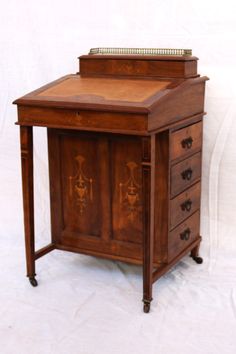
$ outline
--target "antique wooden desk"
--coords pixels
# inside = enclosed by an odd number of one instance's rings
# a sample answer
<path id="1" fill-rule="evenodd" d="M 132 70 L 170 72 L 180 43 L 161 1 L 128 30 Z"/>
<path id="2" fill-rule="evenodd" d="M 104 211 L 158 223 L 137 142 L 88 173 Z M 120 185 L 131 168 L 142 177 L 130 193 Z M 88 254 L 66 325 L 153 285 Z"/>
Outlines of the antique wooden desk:
<path id="1" fill-rule="evenodd" d="M 35 261 L 54 249 L 70 251 L 143 265 L 143 292 L 144 312 L 149 312 L 152 295 L 152 284 L 184 256 L 189 253 L 198 264 L 203 261 L 198 255 L 201 238 L 199 234 L 200 215 L 201 163 L 202 139 L 202 121 L 204 114 L 204 94 L 206 77 L 200 77 L 197 72 L 197 58 L 187 51 L 145 50 L 122 51 L 101 49 L 80 57 L 80 73 L 63 77 L 15 101 L 18 107 L 18 124 L 20 129 L 27 275 L 32 285 L 36 286 Z M 51 214 L 51 243 L 35 252 L 34 239 L 33 153 L 33 126 L 47 127 L 48 146 Z"/>

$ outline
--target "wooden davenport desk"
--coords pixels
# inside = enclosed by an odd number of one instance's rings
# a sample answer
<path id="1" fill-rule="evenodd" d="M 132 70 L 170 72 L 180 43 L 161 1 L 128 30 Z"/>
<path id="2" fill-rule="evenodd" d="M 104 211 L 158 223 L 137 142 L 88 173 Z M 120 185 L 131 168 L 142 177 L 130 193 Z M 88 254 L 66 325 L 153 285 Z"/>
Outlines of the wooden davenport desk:
<path id="1" fill-rule="evenodd" d="M 201 238 L 199 234 L 200 212 L 202 134 L 202 121 L 204 114 L 204 94 L 206 77 L 200 77 L 197 72 L 197 58 L 183 50 L 156 50 L 98 49 L 80 57 L 80 73 L 65 76 L 15 101 L 18 107 L 18 124 L 20 128 L 27 273 L 31 284 L 36 287 L 35 270 L 35 261 L 54 249 L 69 251 L 143 265 L 143 292 L 144 312 L 149 312 L 152 298 L 152 284 L 188 253 L 198 264 L 203 262 L 198 255 Z M 35 252 L 34 239 L 33 153 L 33 130 L 35 126 L 46 127 L 48 136 L 51 218 L 51 243 Z"/>

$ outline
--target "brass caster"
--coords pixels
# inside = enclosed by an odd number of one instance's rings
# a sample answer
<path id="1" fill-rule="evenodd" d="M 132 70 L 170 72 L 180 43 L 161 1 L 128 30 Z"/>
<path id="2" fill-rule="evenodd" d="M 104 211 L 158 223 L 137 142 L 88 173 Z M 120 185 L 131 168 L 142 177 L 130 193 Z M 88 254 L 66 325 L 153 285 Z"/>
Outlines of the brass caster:
<path id="1" fill-rule="evenodd" d="M 144 301 L 143 309 L 144 313 L 149 313 L 150 309 L 150 305 L 151 305 L 149 301 Z"/>
<path id="2" fill-rule="evenodd" d="M 35 287 L 39 284 L 38 283 L 36 279 L 34 278 L 36 277 L 29 277 L 29 281 L 32 286 Z"/>
<path id="3" fill-rule="evenodd" d="M 194 261 L 198 264 L 202 264 L 203 262 L 203 258 L 202 258 L 198 256 L 194 256 L 192 257 Z"/>

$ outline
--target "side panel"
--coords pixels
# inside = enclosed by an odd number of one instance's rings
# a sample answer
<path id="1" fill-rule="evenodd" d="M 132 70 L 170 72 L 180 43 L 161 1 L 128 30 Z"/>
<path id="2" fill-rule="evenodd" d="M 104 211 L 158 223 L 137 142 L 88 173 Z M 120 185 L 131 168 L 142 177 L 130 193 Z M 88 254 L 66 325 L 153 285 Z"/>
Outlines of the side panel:
<path id="1" fill-rule="evenodd" d="M 159 101 L 157 106 L 153 113 L 151 113 L 149 117 L 148 128 L 149 131 L 153 131 L 179 121 L 179 122 L 183 119 L 204 112 L 204 102 L 205 82 L 200 82 L 196 83 L 192 83 L 192 86 L 187 86 L 182 88 L 180 87 L 173 91 L 168 95 L 164 98 Z"/>

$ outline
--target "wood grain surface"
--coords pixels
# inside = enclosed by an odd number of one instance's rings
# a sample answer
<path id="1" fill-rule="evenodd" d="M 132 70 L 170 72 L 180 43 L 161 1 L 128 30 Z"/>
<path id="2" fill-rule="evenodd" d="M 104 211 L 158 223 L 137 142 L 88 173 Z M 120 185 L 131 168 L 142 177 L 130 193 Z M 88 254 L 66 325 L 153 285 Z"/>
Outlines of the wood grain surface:
<path id="1" fill-rule="evenodd" d="M 89 101 L 92 99 L 93 101 L 110 100 L 141 102 L 153 95 L 159 91 L 165 89 L 171 81 L 145 80 L 139 80 L 125 79 L 125 80 L 114 78 L 93 78 L 85 77 L 85 78 L 78 76 L 71 77 L 39 93 L 38 96 L 50 96 L 65 97 L 74 96 L 85 101 Z"/>
<path id="2" fill-rule="evenodd" d="M 33 287 L 37 285 L 35 277 L 35 261 L 54 249 L 70 251 L 143 265 L 143 292 L 144 312 L 149 312 L 152 295 L 152 284 L 189 252 L 194 260 L 199 264 L 203 261 L 198 255 L 201 238 L 199 233 L 201 178 L 202 124 L 204 112 L 205 77 L 200 77 L 197 73 L 197 58 L 139 57 L 116 57 L 82 56 L 81 61 L 82 73 L 63 77 L 24 96 L 14 102 L 18 107 L 18 122 L 20 126 L 26 255 L 27 274 Z M 33 149 L 33 126 L 47 127 L 48 136 L 48 146 L 51 214 L 51 243 L 35 252 L 34 227 Z"/>

